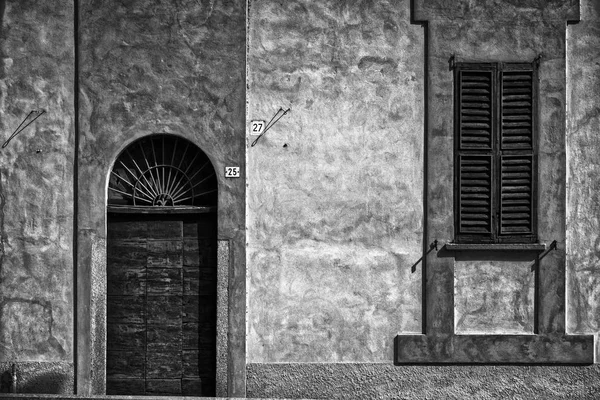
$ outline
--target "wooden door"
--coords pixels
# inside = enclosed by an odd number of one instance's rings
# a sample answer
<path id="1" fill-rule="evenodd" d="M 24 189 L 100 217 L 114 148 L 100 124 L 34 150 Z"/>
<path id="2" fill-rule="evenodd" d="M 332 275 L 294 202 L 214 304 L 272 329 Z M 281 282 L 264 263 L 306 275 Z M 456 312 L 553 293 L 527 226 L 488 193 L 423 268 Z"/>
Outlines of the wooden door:
<path id="1" fill-rule="evenodd" d="M 128 394 L 215 396 L 216 326 L 216 214 L 189 215 L 161 215 L 109 214 L 108 225 L 107 262 L 107 361 L 106 366 L 107 394 Z"/>

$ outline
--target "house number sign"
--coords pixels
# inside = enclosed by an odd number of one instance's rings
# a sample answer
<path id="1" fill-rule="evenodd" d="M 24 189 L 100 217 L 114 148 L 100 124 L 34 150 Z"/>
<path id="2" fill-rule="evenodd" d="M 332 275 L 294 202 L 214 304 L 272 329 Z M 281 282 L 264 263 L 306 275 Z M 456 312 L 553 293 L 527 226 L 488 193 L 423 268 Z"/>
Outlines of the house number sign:
<path id="1" fill-rule="evenodd" d="M 265 121 L 261 120 L 253 120 L 251 121 L 250 134 L 253 135 L 259 135 L 263 133 L 265 129 L 266 125 Z"/>
<path id="2" fill-rule="evenodd" d="M 240 167 L 225 167 L 225 177 L 228 178 L 239 178 L 240 176 Z"/>

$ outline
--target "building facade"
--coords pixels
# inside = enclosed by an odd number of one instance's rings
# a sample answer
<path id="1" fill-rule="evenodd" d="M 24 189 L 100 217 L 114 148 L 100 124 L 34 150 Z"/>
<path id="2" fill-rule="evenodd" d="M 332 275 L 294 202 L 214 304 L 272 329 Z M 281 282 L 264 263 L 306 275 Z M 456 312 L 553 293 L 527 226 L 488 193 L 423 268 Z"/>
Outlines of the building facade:
<path id="1" fill-rule="evenodd" d="M 600 2 L 596 0 L 457 0 L 241 1 L 237 0 L 31 1 L 0 1 L 0 126 L 6 141 L 0 154 L 0 373 L 7 372 L 2 391 L 56 394 L 139 394 L 274 398 L 597 398 L 600 394 L 597 335 L 600 328 L 600 231 L 598 186 L 600 182 Z"/>

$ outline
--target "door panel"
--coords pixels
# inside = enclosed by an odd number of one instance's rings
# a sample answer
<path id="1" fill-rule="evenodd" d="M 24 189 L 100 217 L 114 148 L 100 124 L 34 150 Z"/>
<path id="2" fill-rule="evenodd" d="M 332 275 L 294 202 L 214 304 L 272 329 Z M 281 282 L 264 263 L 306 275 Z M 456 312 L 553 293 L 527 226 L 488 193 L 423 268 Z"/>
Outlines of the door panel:
<path id="1" fill-rule="evenodd" d="M 179 215 L 174 216 L 122 214 L 109 216 L 107 258 L 107 394 L 133 394 L 214 396 L 216 352 L 216 219 L 214 214 Z"/>

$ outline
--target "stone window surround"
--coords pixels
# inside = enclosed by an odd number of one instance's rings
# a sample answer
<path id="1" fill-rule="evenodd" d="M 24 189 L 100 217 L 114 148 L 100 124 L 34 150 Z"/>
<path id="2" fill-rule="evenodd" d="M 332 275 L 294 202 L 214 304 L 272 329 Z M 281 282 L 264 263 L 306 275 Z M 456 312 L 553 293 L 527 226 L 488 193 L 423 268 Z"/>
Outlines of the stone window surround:
<path id="1" fill-rule="evenodd" d="M 540 268 L 539 247 L 522 248 L 521 257 L 534 261 L 536 278 L 534 334 L 510 335 L 455 335 L 454 316 L 454 258 L 462 257 L 465 251 L 484 259 L 498 257 L 507 249 L 493 245 L 485 245 L 475 249 L 445 245 L 424 259 L 424 280 L 423 335 L 399 335 L 395 337 L 394 364 L 590 364 L 594 363 L 595 347 L 594 335 L 568 335 L 565 328 L 566 272 L 564 243 L 566 236 L 564 206 L 558 208 L 563 211 L 555 221 L 544 215 L 539 215 L 539 223 L 550 228 L 540 232 L 541 242 L 548 240 L 547 233 L 551 232 L 560 245 L 557 251 L 550 252 Z M 456 3 L 451 9 L 445 8 L 442 1 L 413 0 L 411 7 L 413 22 L 424 25 L 426 53 L 426 117 L 425 126 L 427 163 L 426 180 L 426 244 L 438 240 L 444 244 L 451 244 L 454 231 L 453 202 L 448 203 L 445 196 L 453 197 L 453 150 L 454 131 L 449 132 L 442 120 L 453 118 L 453 84 L 448 77 L 448 39 L 440 37 L 429 38 L 441 27 L 452 25 L 454 20 L 477 19 L 482 17 Z M 566 21 L 579 20 L 579 1 L 566 0 L 560 4 L 540 5 L 540 13 L 532 18 L 543 23 L 552 19 L 557 27 L 562 23 L 563 29 L 557 33 L 565 44 Z M 540 158 L 546 156 L 545 165 L 559 165 L 558 175 L 563 183 L 566 179 L 564 128 L 563 124 L 560 146 L 562 153 L 553 153 L 551 138 L 539 137 Z M 546 188 L 547 197 L 542 197 L 542 190 L 538 190 L 539 209 L 553 206 L 552 201 L 564 201 L 559 188 Z M 558 105 L 549 102 L 540 104 L 539 115 L 550 115 L 554 112 L 564 116 L 564 102 Z M 562 85 L 561 97 L 565 99 L 565 52 L 559 49 L 554 56 L 563 67 L 563 71 L 549 70 L 553 74 L 561 73 Z M 540 121 L 540 136 L 544 135 L 544 121 Z M 432 116 L 432 110 L 439 114 L 442 109 L 442 119 Z M 539 70 L 541 76 L 549 69 Z M 544 95 L 540 84 L 540 96 Z M 544 161 L 540 159 L 540 171 Z"/>

